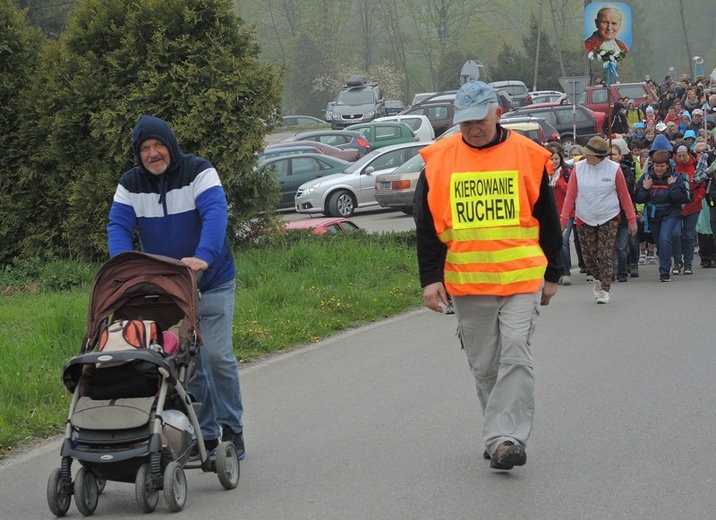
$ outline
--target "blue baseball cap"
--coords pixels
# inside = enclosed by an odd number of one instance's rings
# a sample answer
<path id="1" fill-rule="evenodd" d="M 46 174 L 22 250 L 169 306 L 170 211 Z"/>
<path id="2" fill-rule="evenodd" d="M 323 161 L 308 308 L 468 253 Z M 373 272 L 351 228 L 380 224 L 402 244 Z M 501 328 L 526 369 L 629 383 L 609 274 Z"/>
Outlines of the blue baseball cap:
<path id="1" fill-rule="evenodd" d="M 498 98 L 494 89 L 484 82 L 478 81 L 471 81 L 461 86 L 456 95 L 454 103 L 455 110 L 454 113 L 453 124 L 456 124 L 467 121 L 482 120 L 487 116 L 491 103 L 498 103 Z"/>

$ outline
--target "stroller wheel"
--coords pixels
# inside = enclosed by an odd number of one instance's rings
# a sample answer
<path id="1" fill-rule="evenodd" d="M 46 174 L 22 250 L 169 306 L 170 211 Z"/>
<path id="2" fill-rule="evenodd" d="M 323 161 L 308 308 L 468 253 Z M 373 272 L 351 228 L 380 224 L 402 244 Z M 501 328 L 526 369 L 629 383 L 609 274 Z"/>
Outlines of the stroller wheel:
<path id="1" fill-rule="evenodd" d="M 236 449 L 232 442 L 221 442 L 218 447 L 215 459 L 215 468 L 220 482 L 224 489 L 233 489 L 237 487 L 240 476 L 240 464 L 237 455 Z"/>
<path id="2" fill-rule="evenodd" d="M 74 483 L 74 489 L 75 503 L 78 509 L 83 516 L 89 516 L 93 514 L 97 508 L 99 495 L 96 477 L 92 470 L 86 467 L 81 467 L 76 475 Z"/>
<path id="3" fill-rule="evenodd" d="M 182 468 L 178 462 L 172 461 L 167 466 L 164 472 L 163 481 L 163 486 L 165 499 L 169 507 L 172 512 L 178 512 L 182 510 L 186 502 L 187 492 L 187 484 L 185 474 Z"/>
<path id="4" fill-rule="evenodd" d="M 102 494 L 106 486 L 106 480 L 98 477 L 95 474 L 96 479 L 97 487 L 98 494 Z"/>
<path id="5" fill-rule="evenodd" d="M 137 472 L 135 483 L 135 494 L 137 502 L 144 513 L 150 513 L 154 511 L 158 502 L 158 492 L 154 485 L 151 475 L 150 463 L 146 463 L 141 466 Z"/>
<path id="6" fill-rule="evenodd" d="M 67 512 L 70 505 L 72 492 L 71 487 L 71 482 L 63 481 L 60 468 L 56 468 L 50 475 L 48 479 L 47 490 L 47 499 L 49 508 L 56 517 L 63 517 Z"/>

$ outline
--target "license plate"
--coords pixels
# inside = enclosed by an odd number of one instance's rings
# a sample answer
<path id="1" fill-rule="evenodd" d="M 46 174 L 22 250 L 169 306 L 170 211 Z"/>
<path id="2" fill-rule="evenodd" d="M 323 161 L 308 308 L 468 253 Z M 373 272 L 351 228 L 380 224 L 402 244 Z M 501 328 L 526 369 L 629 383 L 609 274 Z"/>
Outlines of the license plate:
<path id="1" fill-rule="evenodd" d="M 391 182 L 380 182 L 380 189 L 383 190 L 390 190 L 391 188 Z"/>

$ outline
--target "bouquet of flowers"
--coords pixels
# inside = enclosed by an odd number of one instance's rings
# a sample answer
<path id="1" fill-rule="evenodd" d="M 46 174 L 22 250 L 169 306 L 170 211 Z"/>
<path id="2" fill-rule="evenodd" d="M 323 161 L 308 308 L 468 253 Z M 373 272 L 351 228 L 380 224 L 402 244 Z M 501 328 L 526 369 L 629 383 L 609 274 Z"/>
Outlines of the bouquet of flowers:
<path id="1" fill-rule="evenodd" d="M 599 48 L 589 52 L 588 57 L 591 61 L 597 58 L 603 62 L 607 63 L 610 62 L 614 63 L 618 63 L 626 57 L 626 52 L 621 50 L 617 51 L 613 50 L 607 50 Z"/>

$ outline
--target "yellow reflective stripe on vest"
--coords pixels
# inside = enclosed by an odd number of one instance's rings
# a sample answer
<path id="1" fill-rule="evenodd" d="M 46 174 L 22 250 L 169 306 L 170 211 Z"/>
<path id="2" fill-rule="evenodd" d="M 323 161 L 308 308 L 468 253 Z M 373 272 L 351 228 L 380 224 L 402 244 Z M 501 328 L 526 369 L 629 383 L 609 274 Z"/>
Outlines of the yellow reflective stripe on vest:
<path id="1" fill-rule="evenodd" d="M 505 250 L 489 251 L 457 252 L 449 251 L 446 258 L 447 262 L 458 265 L 474 263 L 491 264 L 500 263 L 532 257 L 543 257 L 543 250 L 539 245 L 527 246 L 504 249 Z"/>
<path id="2" fill-rule="evenodd" d="M 544 276 L 545 266 L 538 266 L 529 268 L 505 272 L 458 272 L 447 270 L 444 273 L 445 282 L 453 284 L 474 284 L 485 283 L 501 285 L 538 280 Z"/>
<path id="3" fill-rule="evenodd" d="M 484 241 L 505 240 L 524 239 L 539 240 L 539 226 L 534 227 L 503 227 L 472 229 L 463 229 L 459 230 L 453 229 L 448 229 L 440 234 L 440 238 L 443 242 L 456 241 L 460 242 L 469 241 Z"/>

